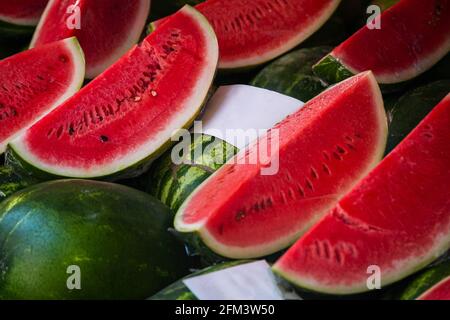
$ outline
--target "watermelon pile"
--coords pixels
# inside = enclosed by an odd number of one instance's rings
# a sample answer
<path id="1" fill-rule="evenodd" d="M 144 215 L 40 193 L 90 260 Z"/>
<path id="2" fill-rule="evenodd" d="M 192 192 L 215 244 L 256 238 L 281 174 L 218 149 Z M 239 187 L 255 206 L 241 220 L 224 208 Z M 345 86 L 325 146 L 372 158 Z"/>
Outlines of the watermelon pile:
<path id="1" fill-rule="evenodd" d="M 121 299 L 192 300 L 233 295 L 233 290 L 254 290 L 254 297 L 339 299 L 346 298 L 421 300 L 450 300 L 450 0 L 381 0 L 365 1 L 327 0 L 0 0 L 0 299 Z M 249 272 L 251 264 L 260 268 Z"/>

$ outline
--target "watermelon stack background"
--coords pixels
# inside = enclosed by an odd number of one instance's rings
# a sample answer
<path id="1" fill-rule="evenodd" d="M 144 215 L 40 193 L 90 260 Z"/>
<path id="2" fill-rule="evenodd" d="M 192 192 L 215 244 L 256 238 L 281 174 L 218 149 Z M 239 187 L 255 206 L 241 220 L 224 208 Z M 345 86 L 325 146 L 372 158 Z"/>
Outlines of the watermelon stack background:
<path id="1" fill-rule="evenodd" d="M 450 299 L 448 258 L 444 252 L 450 248 L 449 186 L 432 191 L 426 178 L 440 171 L 443 178 L 450 166 L 450 137 L 443 137 L 446 123 L 450 128 L 450 0 L 138 0 L 134 1 L 86 0 L 0 1 L 0 77 L 15 70 L 14 81 L 5 76 L 0 84 L 0 126 L 16 131 L 4 132 L 0 160 L 0 244 L 0 299 L 197 299 L 180 279 L 226 269 L 258 257 L 275 264 L 274 270 L 304 299 Z M 356 132 L 350 137 L 337 129 L 350 130 L 338 123 L 361 116 L 352 110 L 336 119 L 336 128 L 317 119 L 317 125 L 283 133 L 281 150 L 281 174 L 263 188 L 258 179 L 222 163 L 247 154 L 224 139 L 200 134 L 190 151 L 202 147 L 209 152 L 202 159 L 192 156 L 188 164 L 170 164 L 170 156 L 176 145 L 170 138 L 177 130 L 190 128 L 219 86 L 243 84 L 265 89 L 303 101 L 307 109 L 285 123 L 294 123 L 296 118 L 314 119 L 314 110 L 350 101 L 385 107 L 370 132 Z M 396 228 L 404 226 L 404 248 L 425 248 L 397 270 L 389 269 L 381 290 L 370 290 L 362 285 L 360 274 L 332 281 L 340 270 L 366 270 L 368 266 L 358 265 L 357 252 L 350 242 L 360 235 L 377 255 L 382 241 L 373 244 L 366 238 L 387 239 L 391 224 L 376 217 L 371 221 L 355 212 L 357 197 L 374 206 L 366 210 L 388 211 Z M 401 180 L 375 183 L 379 172 L 395 160 L 402 164 L 392 170 L 392 177 L 414 161 L 410 180 L 422 181 L 427 190 L 415 185 L 417 196 L 428 200 L 427 207 L 434 208 L 436 224 L 414 221 L 407 226 L 402 220 L 409 210 L 421 211 L 402 202 Z M 299 209 L 304 201 L 318 198 L 331 214 L 316 210 L 317 218 L 298 219 L 307 221 L 287 240 L 276 233 L 262 245 L 249 245 L 243 233 L 263 229 L 268 211 L 278 222 L 266 222 L 283 229 L 282 214 Z M 369 163 L 355 157 L 367 167 L 346 167 L 347 174 L 326 185 L 327 195 L 319 194 L 330 168 L 326 160 L 311 160 L 315 145 L 338 140 L 334 135 L 344 134 L 329 156 L 339 162 L 354 152 L 372 148 L 376 159 Z M 52 89 L 65 93 L 49 116 L 24 113 L 31 101 L 48 100 Z M 85 55 L 66 56 L 44 49 L 73 36 L 78 38 Z M 80 266 L 91 282 L 83 294 L 67 287 L 70 265 Z M 75 84 L 59 83 L 53 61 L 77 66 Z M 212 208 L 207 227 L 195 225 L 196 233 L 185 232 L 187 223 L 180 222 L 188 206 L 192 225 L 204 218 L 202 208 Z M 429 167 L 420 165 L 421 156 L 406 152 L 408 140 L 425 154 L 435 154 Z M 369 85 L 364 99 L 345 83 L 359 83 L 363 77 Z M 325 230 L 335 219 L 346 227 L 344 235 Z M 401 256 L 395 249 L 375 257 L 381 262 Z M 373 27 L 373 12 L 366 9 L 380 8 L 380 29 Z M 392 205 L 376 207 L 372 200 L 380 195 L 379 204 L 391 195 Z M 304 162 L 305 172 L 294 171 L 294 158 Z M 348 182 L 350 173 L 357 178 L 342 193 L 338 187 Z M 407 235 L 410 230 L 428 235 L 426 239 Z M 16 128 L 23 113 L 32 120 Z M 68 20 L 72 26 L 80 17 L 81 29 L 69 29 Z M 29 55 L 29 68 L 17 62 Z M 77 92 L 85 67 L 87 71 L 81 90 Z M 335 198 L 325 203 L 321 197 L 331 195 Z M 361 136 L 372 142 L 358 145 Z M 233 177 L 233 183 L 225 183 L 227 175 Z M 300 147 L 305 140 L 309 143 L 307 150 Z M 28 272 L 29 265 L 36 265 L 35 272 Z M 347 88 L 338 94 L 334 86 Z M 357 187 L 361 181 L 373 187 Z M 384 162 L 377 166 L 384 149 Z M 71 51 L 80 50 L 73 41 Z M 177 199 L 175 207 L 168 199 Z"/>

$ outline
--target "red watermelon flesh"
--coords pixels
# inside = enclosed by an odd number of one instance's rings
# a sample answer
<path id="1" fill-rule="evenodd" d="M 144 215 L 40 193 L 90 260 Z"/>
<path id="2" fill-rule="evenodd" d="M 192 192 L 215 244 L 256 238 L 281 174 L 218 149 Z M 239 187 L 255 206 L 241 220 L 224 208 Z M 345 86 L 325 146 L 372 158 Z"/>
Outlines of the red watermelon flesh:
<path id="1" fill-rule="evenodd" d="M 0 0 L 0 21 L 2 21 L 14 24 L 28 26 L 34 26 L 38 24 L 40 17 L 44 10 L 48 0 Z"/>
<path id="2" fill-rule="evenodd" d="M 419 300 L 450 300 L 450 277 L 448 277 L 437 284 L 427 291 L 422 295 L 417 299 Z"/>
<path id="3" fill-rule="evenodd" d="M 234 69 L 262 64 L 292 49 L 309 37 L 323 25 L 338 7 L 340 0 L 208 0 L 195 7 L 210 21 L 217 35 L 220 49 L 219 69 Z M 154 23 L 153 27 L 157 27 L 163 23 L 164 19 Z"/>
<path id="4" fill-rule="evenodd" d="M 155 156 L 167 146 L 174 131 L 190 125 L 200 110 L 213 80 L 218 62 L 218 51 L 217 40 L 211 27 L 201 14 L 190 7 L 185 7 L 156 32 L 147 37 L 142 43 L 131 50 L 115 64 L 87 85 L 77 94 L 27 131 L 21 138 L 14 141 L 11 146 L 17 156 L 38 170 L 58 176 L 71 177 L 100 177 L 118 175 Z"/>
<path id="5" fill-rule="evenodd" d="M 337 205 L 326 217 L 292 247 L 274 266 L 275 271 L 298 286 L 317 291 L 336 294 L 348 294 L 367 291 L 368 266 L 378 266 L 381 271 L 381 284 L 386 285 L 406 277 L 432 261 L 445 252 L 450 246 L 450 150 L 449 146 L 450 130 L 450 95 L 448 95 L 394 151 L 346 196 Z"/>
<path id="6" fill-rule="evenodd" d="M 354 74 L 370 69 L 374 74 L 378 82 L 386 84 L 402 82 L 411 79 L 427 70 L 448 53 L 450 49 L 450 0 L 402 0 L 396 5 L 384 12 L 381 17 L 381 29 L 369 30 L 367 25 L 335 49 L 331 54 L 335 58 Z"/>
<path id="7" fill-rule="evenodd" d="M 84 65 L 83 54 L 75 38 L 70 38 L 35 49 L 28 50 L 0 61 L 0 153 L 4 152 L 7 144 L 19 134 L 76 92 L 81 87 L 84 77 Z"/>
<path id="8" fill-rule="evenodd" d="M 252 146 L 240 153 L 205 182 L 190 196 L 179 210 L 175 219 L 175 228 L 181 232 L 196 232 L 210 249 L 223 256 L 231 258 L 250 258 L 264 256 L 283 249 L 293 242 L 320 218 L 360 179 L 381 159 L 386 144 L 387 125 L 380 92 L 373 75 L 369 72 L 351 78 L 330 89 L 309 102 L 298 112 L 288 117 Z M 267 161 L 257 155 L 259 148 L 277 148 L 279 155 L 279 171 L 274 175 L 261 175 L 261 168 L 267 167 Z M 277 145 L 271 147 L 272 132 L 278 132 L 280 137 Z M 274 152 L 271 161 L 275 162 L 278 152 Z M 247 160 L 258 158 L 256 165 Z"/>
<path id="9" fill-rule="evenodd" d="M 134 45 L 138 42 L 148 16 L 151 0 L 50 0 L 32 40 L 31 47 L 36 47 L 68 37 L 76 36 L 85 52 L 87 67 L 86 72 L 86 78 L 93 78 L 99 74 L 116 61 Z M 75 4 L 79 5 L 80 29 L 73 29 L 74 23 L 75 11 L 68 8 Z"/>

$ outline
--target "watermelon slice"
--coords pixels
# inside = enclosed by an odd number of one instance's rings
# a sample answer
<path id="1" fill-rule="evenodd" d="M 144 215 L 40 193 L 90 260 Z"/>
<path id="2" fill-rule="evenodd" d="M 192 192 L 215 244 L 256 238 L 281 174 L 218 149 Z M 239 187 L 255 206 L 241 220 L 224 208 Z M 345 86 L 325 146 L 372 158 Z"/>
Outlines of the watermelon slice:
<path id="1" fill-rule="evenodd" d="M 290 97 L 272 91 L 245 85 L 221 86 L 209 100 L 201 119 L 202 128 L 196 128 L 189 141 L 182 141 L 158 159 L 152 166 L 148 180 L 147 191 L 167 205 L 175 212 L 191 193 L 208 177 L 218 169 L 240 149 L 246 146 L 251 138 L 255 139 L 288 115 L 298 110 L 303 103 Z M 180 151 L 183 147 L 187 147 L 181 163 L 174 163 L 172 153 Z M 246 131 L 254 133 L 253 137 L 245 136 Z"/>
<path id="2" fill-rule="evenodd" d="M 150 0 L 50 0 L 36 30 L 31 43 L 31 47 L 37 47 L 61 39 L 74 36 L 79 40 L 86 57 L 86 77 L 92 79 L 116 61 L 134 45 L 138 42 L 145 25 L 150 10 Z M 76 26 L 77 10 L 73 10 L 75 4 L 79 10 L 79 30 Z"/>
<path id="3" fill-rule="evenodd" d="M 450 150 L 449 146 L 450 128 L 450 93 L 394 151 L 351 192 L 318 224 L 306 235 L 297 242 L 274 266 L 275 271 L 298 286 L 321 292 L 336 294 L 349 294 L 363 292 L 369 290 L 366 284 L 368 277 L 367 270 L 369 266 L 378 266 L 381 271 L 381 284 L 386 285 L 406 277 L 425 266 L 447 251 L 450 246 L 450 169 Z"/>
<path id="4" fill-rule="evenodd" d="M 40 17 L 43 12 L 49 0 L 0 0 L 0 22 L 3 22 L 15 25 L 24 26 L 37 26 Z"/>
<path id="5" fill-rule="evenodd" d="M 84 60 L 82 51 L 76 39 L 71 38 L 47 45 L 40 48 L 26 51 L 0 61 L 0 153 L 4 152 L 8 143 L 33 124 L 79 90 L 83 82 L 84 76 Z"/>
<path id="6" fill-rule="evenodd" d="M 210 21 L 218 37 L 221 54 L 220 58 L 219 69 L 237 69 L 259 65 L 273 59 L 294 48 L 318 30 L 330 17 L 339 5 L 340 0 L 245 0 L 209 0 L 195 6 Z M 164 23 L 165 18 L 152 24 L 151 31 Z"/>
<path id="7" fill-rule="evenodd" d="M 380 91 L 372 74 L 366 71 L 326 91 L 307 103 L 302 109 L 291 115 L 233 158 L 200 186 L 186 201 L 179 210 L 175 219 L 175 227 L 181 233 L 196 233 L 211 250 L 228 258 L 250 258 L 263 256 L 279 251 L 292 243 L 316 222 L 360 179 L 382 158 L 387 136 L 387 123 Z M 272 148 L 269 160 L 257 155 L 261 148 Z M 273 168 L 279 158 L 279 169 L 275 172 L 265 172 L 269 165 Z"/>
<path id="8" fill-rule="evenodd" d="M 354 74 L 367 70 L 372 70 L 379 84 L 391 84 L 403 82 L 414 78 L 429 69 L 448 53 L 450 49 L 450 0 L 403 0 L 384 12 L 381 17 L 381 29 L 371 30 L 366 26 L 336 48 L 313 68 L 315 73 L 329 83 L 336 83 Z"/>
<path id="9" fill-rule="evenodd" d="M 450 300 L 450 277 L 447 277 L 447 278 L 443 280 L 439 283 L 434 286 L 429 290 L 419 297 L 418 300 Z"/>
<path id="10" fill-rule="evenodd" d="M 185 7 L 156 32 L 147 37 L 140 45 L 135 47 L 105 72 L 87 85 L 77 94 L 48 116 L 32 127 L 23 135 L 11 143 L 11 151 L 8 157 L 38 176 L 46 177 L 50 176 L 104 178 L 117 178 L 140 174 L 152 159 L 164 151 L 168 147 L 173 133 L 184 127 L 189 127 L 198 114 L 207 96 L 215 74 L 218 60 L 218 44 L 213 30 L 206 19 L 192 7 Z"/>

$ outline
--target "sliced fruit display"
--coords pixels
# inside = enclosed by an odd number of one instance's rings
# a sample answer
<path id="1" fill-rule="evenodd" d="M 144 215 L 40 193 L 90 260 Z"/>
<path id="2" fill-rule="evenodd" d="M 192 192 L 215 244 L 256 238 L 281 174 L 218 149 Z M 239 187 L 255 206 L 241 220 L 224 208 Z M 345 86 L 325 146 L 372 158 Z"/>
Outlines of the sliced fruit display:
<path id="1" fill-rule="evenodd" d="M 319 220 L 348 191 L 378 163 L 384 152 L 387 133 L 387 123 L 380 91 L 374 77 L 367 71 L 329 89 L 307 103 L 303 108 L 291 115 L 233 158 L 201 185 L 186 201 L 179 210 L 175 219 L 175 227 L 181 233 L 197 236 L 213 251 L 222 256 L 230 258 L 250 258 L 268 255 L 287 247 Z"/>
<path id="2" fill-rule="evenodd" d="M 219 69 L 239 69 L 258 65 L 271 60 L 294 48 L 318 30 L 330 17 L 339 5 L 340 0 L 244 0 L 209 0 L 195 6 L 210 21 L 218 37 L 221 55 Z M 154 29 L 163 24 L 165 20 L 154 22 L 152 28 Z"/>
<path id="3" fill-rule="evenodd" d="M 371 272 L 378 270 L 382 286 L 395 282 L 419 270 L 446 252 L 450 246 L 450 189 L 448 185 L 450 178 L 450 150 L 449 146 L 450 128 L 450 93 L 393 152 L 333 208 L 326 217 L 297 242 L 273 267 L 276 272 L 298 286 L 315 291 L 334 294 L 349 294 L 368 291 L 367 281 L 370 275 L 368 271 L 371 266 L 376 266 Z"/>
<path id="4" fill-rule="evenodd" d="M 381 28 L 371 30 L 367 25 L 335 49 L 314 67 L 314 72 L 328 83 L 336 83 L 348 77 L 363 71 L 371 70 L 380 84 L 395 84 L 409 80 L 428 70 L 450 51 L 450 0 L 403 0 L 381 14 Z"/>
<path id="5" fill-rule="evenodd" d="M 115 64 L 101 75 L 87 85 L 77 94 L 23 134 L 11 144 L 9 159 L 37 176 L 44 178 L 55 176 L 82 178 L 119 178 L 138 175 L 148 166 L 150 161 L 162 153 L 170 146 L 171 138 L 175 131 L 185 127 L 189 127 L 197 116 L 206 99 L 215 74 L 218 60 L 218 45 L 214 32 L 206 19 L 192 7 L 185 7 L 156 32 L 147 37 L 142 43 L 131 50 Z"/>
<path id="6" fill-rule="evenodd" d="M 0 0 L 0 25 L 2 22 L 6 23 L 19 26 L 36 26 L 49 0 Z"/>
<path id="7" fill-rule="evenodd" d="M 85 65 L 82 51 L 76 39 L 70 38 L 35 49 L 28 50 L 0 61 L 0 153 L 4 152 L 8 143 L 79 90 L 83 82 Z"/>
<path id="8" fill-rule="evenodd" d="M 151 169 L 147 188 L 148 192 L 158 198 L 176 212 L 189 195 L 205 180 L 252 140 L 263 134 L 270 128 L 290 114 L 298 110 L 303 105 L 300 101 L 278 93 L 267 90 L 245 85 L 221 86 L 212 97 L 207 106 L 201 120 L 202 128 L 196 128 L 188 141 L 183 140 L 154 163 Z M 180 155 L 181 161 L 173 161 L 172 153 Z"/>
<path id="9" fill-rule="evenodd" d="M 416 127 L 437 104 L 447 95 L 450 90 L 450 80 L 439 80 L 414 89 L 401 96 L 389 112 L 390 118 L 388 143 L 386 152 L 390 152 Z"/>
<path id="10" fill-rule="evenodd" d="M 0 270 L 1 274 L 0 299 L 145 299 L 188 273 L 189 262 L 182 245 L 168 232 L 171 222 L 168 208 L 149 195 L 123 186 L 109 183 L 78 180 L 62 180 L 35 185 L 16 194 L 0 204 L 0 241 L 2 245 Z M 76 290 L 76 275 L 82 279 L 78 283 L 82 290 Z"/>
<path id="11" fill-rule="evenodd" d="M 37 47 L 55 41 L 69 37 L 76 36 L 80 43 L 85 53 L 87 66 L 86 71 L 86 77 L 92 79 L 114 63 L 134 45 L 138 42 L 145 25 L 150 10 L 150 0 L 50 0 L 36 30 L 30 47 Z"/>
<path id="12" fill-rule="evenodd" d="M 450 300 L 450 260 L 444 260 L 444 261 L 422 272 L 416 277 L 411 282 L 403 291 L 399 298 L 402 300 L 412 300 L 416 299 L 423 300 Z"/>
<path id="13" fill-rule="evenodd" d="M 325 55 L 330 51 L 330 47 L 316 47 L 312 48 L 302 49 L 289 53 L 270 64 L 261 71 L 258 74 L 250 83 L 255 86 L 279 92 L 283 94 L 291 96 L 305 102 L 311 99 L 326 89 L 326 85 L 312 72 L 312 66 L 320 60 Z"/>

